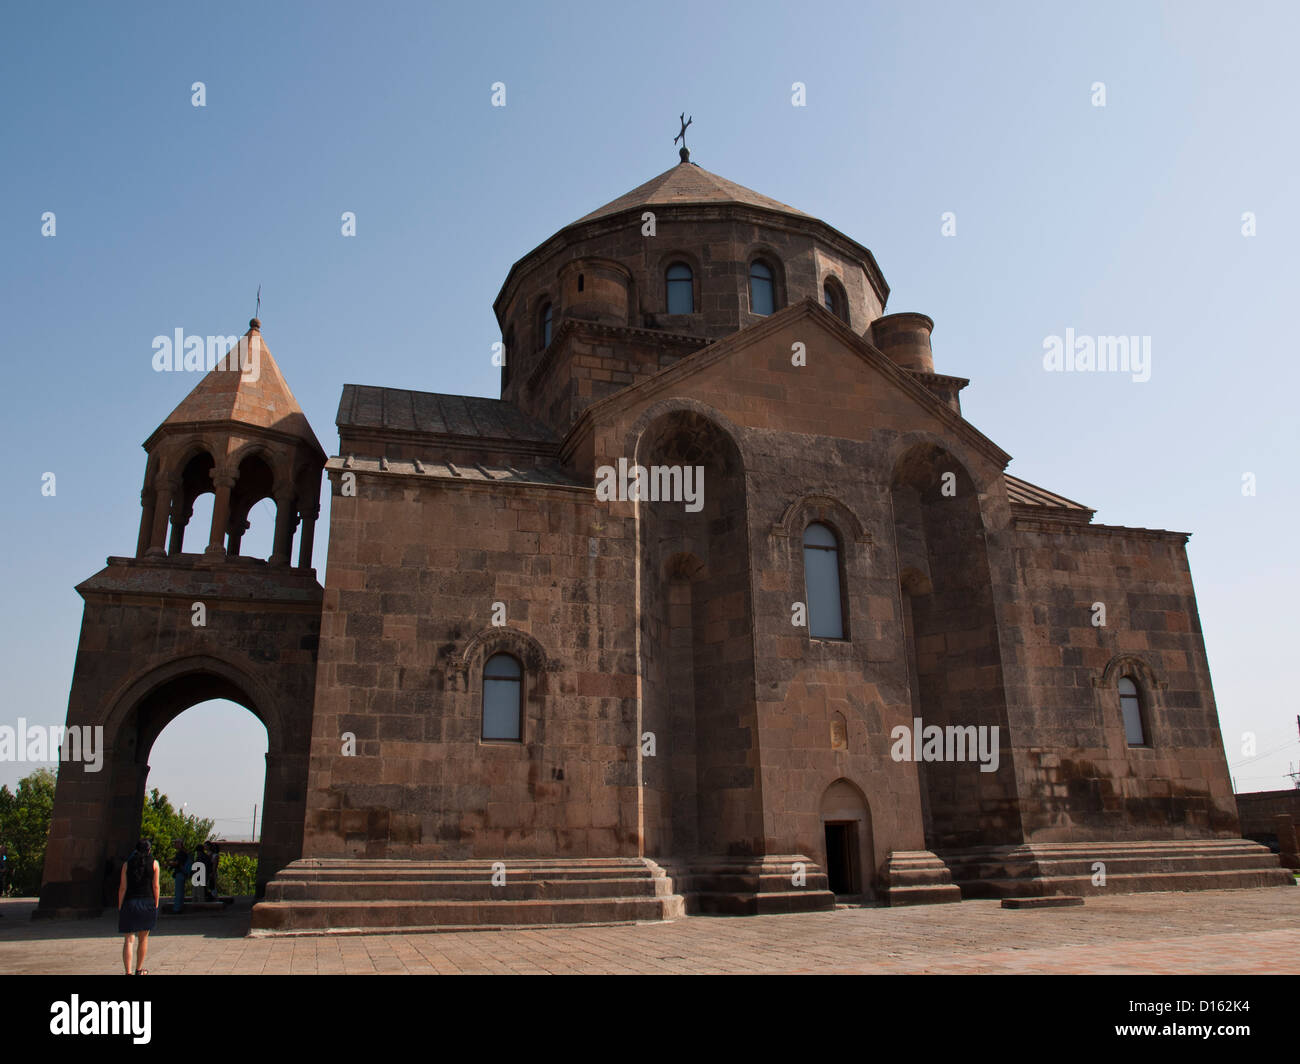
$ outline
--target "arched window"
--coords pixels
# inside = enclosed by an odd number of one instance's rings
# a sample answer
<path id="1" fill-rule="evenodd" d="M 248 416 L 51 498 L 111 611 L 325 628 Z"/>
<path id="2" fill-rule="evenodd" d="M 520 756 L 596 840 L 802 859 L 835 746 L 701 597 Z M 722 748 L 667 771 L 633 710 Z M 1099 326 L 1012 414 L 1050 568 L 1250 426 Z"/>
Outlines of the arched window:
<path id="1" fill-rule="evenodd" d="M 833 531 L 822 523 L 813 523 L 808 526 L 803 536 L 803 546 L 809 634 L 812 638 L 844 639 L 838 541 Z"/>
<path id="2" fill-rule="evenodd" d="M 827 277 L 823 287 L 823 302 L 826 309 L 842 321 L 848 322 L 847 307 L 847 302 L 842 289 L 836 280 Z"/>
<path id="3" fill-rule="evenodd" d="M 693 273 L 689 266 L 683 263 L 675 263 L 666 270 L 667 314 L 689 314 L 694 312 L 693 299 Z"/>
<path id="4" fill-rule="evenodd" d="M 541 316 L 540 329 L 542 340 L 542 349 L 549 347 L 552 337 L 553 309 L 551 302 L 547 302 L 542 309 Z"/>
<path id="5" fill-rule="evenodd" d="M 1123 676 L 1118 681 L 1118 689 L 1127 742 L 1129 746 L 1146 746 L 1143 722 L 1142 704 L 1137 685 L 1131 677 Z"/>
<path id="6" fill-rule="evenodd" d="M 499 653 L 489 658 L 483 668 L 482 736 L 483 740 L 520 740 L 522 736 L 522 670 L 518 661 L 511 654 Z"/>
<path id="7" fill-rule="evenodd" d="M 750 285 L 750 310 L 756 314 L 769 315 L 775 311 L 775 298 L 773 272 L 770 266 L 761 260 L 755 260 L 750 267 L 749 279 Z"/>

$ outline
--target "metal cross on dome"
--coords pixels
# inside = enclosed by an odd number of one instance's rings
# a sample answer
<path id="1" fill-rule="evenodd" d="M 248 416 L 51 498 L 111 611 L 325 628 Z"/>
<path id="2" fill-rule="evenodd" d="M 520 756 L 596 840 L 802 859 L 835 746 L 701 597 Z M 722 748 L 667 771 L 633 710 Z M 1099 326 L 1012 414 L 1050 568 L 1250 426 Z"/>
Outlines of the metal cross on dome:
<path id="1" fill-rule="evenodd" d="M 681 121 L 681 131 L 674 139 L 674 143 L 681 139 L 683 149 L 686 149 L 685 136 L 687 127 L 693 122 L 693 118 L 687 119 L 683 111 L 679 117 L 679 121 Z"/>

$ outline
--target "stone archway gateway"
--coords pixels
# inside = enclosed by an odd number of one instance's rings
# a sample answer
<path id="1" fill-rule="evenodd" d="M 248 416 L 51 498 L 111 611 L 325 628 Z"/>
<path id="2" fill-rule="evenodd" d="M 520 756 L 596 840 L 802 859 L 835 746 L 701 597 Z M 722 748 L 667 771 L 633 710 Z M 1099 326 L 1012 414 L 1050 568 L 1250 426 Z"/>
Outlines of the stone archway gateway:
<path id="1" fill-rule="evenodd" d="M 103 726 L 105 756 L 97 773 L 74 761 L 61 765 L 51 837 L 48 845 L 40 908 L 44 913 L 91 912 L 114 903 L 115 864 L 130 850 L 138 836 L 149 771 L 149 753 L 164 728 L 188 709 L 203 702 L 222 698 L 247 708 L 267 729 L 268 747 L 262 807 L 265 812 L 259 852 L 258 893 L 273 874 L 300 854 L 309 721 L 288 720 L 275 694 L 240 667 L 216 658 L 197 654 L 151 670 L 104 703 L 102 718 L 92 726 Z"/>

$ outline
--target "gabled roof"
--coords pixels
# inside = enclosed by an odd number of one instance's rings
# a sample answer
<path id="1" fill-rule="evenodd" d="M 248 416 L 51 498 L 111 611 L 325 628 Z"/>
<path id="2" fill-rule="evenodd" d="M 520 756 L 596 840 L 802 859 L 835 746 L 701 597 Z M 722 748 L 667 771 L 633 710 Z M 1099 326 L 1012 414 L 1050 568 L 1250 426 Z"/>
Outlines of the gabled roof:
<path id="1" fill-rule="evenodd" d="M 558 440 L 551 431 L 507 401 L 485 398 L 372 386 L 345 384 L 336 419 L 338 428 L 404 432 L 429 435 L 544 443 L 554 443 Z"/>
<path id="2" fill-rule="evenodd" d="M 694 204 L 740 204 L 777 211 L 805 218 L 810 216 L 792 207 L 714 174 L 693 163 L 682 162 L 616 199 L 579 219 L 574 224 L 579 224 L 615 214 L 621 211 L 643 206 Z"/>
<path id="3" fill-rule="evenodd" d="M 163 422 L 161 428 L 180 425 L 237 423 L 299 437 L 323 455 L 323 450 L 260 333 L 260 325 L 255 318 L 246 333 L 207 374 Z"/>

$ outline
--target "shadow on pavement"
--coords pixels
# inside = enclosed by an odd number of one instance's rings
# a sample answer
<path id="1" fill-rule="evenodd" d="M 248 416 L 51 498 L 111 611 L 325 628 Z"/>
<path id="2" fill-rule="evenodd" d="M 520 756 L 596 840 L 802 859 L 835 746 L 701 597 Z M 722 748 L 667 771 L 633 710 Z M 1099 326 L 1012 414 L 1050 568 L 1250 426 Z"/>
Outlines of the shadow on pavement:
<path id="1" fill-rule="evenodd" d="M 0 943 L 38 940 L 51 941 L 86 938 L 94 934 L 102 934 L 107 937 L 118 937 L 116 909 L 106 909 L 100 916 L 87 918 L 33 919 L 32 914 L 37 909 L 38 898 L 0 898 Z M 242 938 L 248 933 L 253 897 L 242 897 L 220 910 L 185 911 L 180 914 L 171 914 L 169 900 L 164 898 L 155 933 L 159 936 L 197 936 L 205 938 Z"/>

